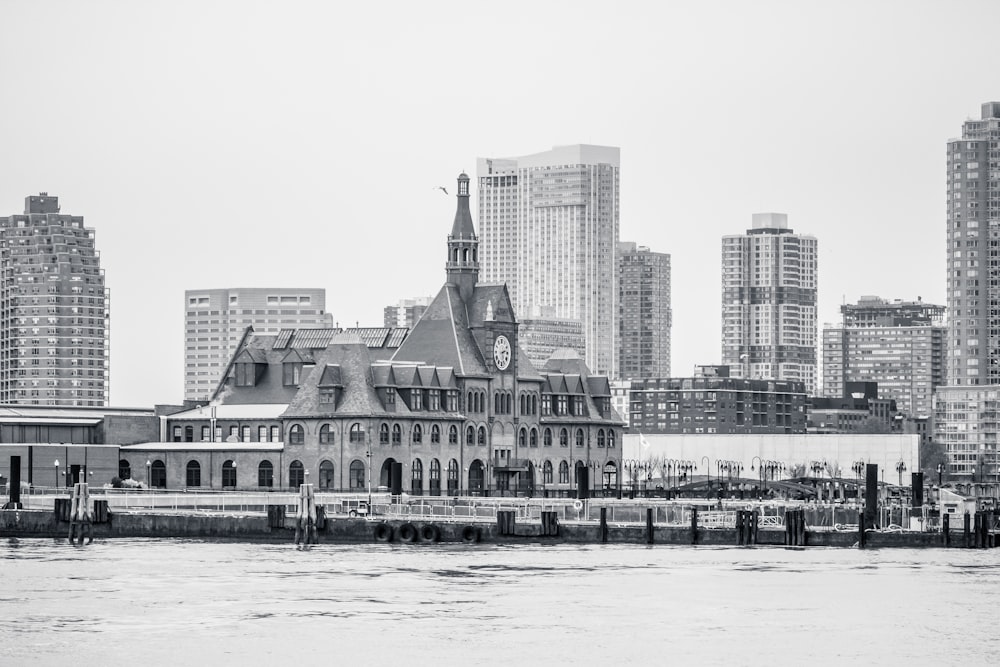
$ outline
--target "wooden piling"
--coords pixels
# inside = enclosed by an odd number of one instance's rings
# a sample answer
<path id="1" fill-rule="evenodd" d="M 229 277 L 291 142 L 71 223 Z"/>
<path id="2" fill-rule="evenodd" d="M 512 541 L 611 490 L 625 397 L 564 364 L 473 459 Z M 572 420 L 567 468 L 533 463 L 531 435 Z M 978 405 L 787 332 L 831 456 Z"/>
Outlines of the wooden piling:
<path id="1" fill-rule="evenodd" d="M 317 539 L 316 521 L 317 517 L 313 484 L 301 484 L 299 488 L 299 498 L 296 512 L 295 543 L 304 545 L 315 544 Z"/>
<path id="2" fill-rule="evenodd" d="M 646 513 L 646 540 L 647 544 L 654 544 L 654 531 L 653 508 L 647 508 Z"/>
<path id="3" fill-rule="evenodd" d="M 866 545 L 866 531 L 864 510 L 859 510 L 858 515 L 858 529 L 859 533 L 858 538 L 858 544 L 859 548 L 864 549 Z"/>
<path id="4" fill-rule="evenodd" d="M 950 547 L 951 542 L 950 537 L 950 515 L 946 513 L 941 516 L 942 523 L 941 524 L 941 530 L 943 537 L 943 542 L 946 547 Z"/>
<path id="5" fill-rule="evenodd" d="M 88 544 L 93 542 L 92 524 L 94 516 L 90 507 L 89 490 L 88 482 L 79 482 L 74 485 L 70 502 L 70 522 L 68 538 L 71 544 L 75 541 L 82 546 L 85 534 L 88 538 Z"/>
<path id="6" fill-rule="evenodd" d="M 745 515 L 744 510 L 738 510 L 736 513 L 736 521 L 735 525 L 736 529 L 737 545 L 744 545 L 745 534 L 744 525 Z"/>
<path id="7" fill-rule="evenodd" d="M 697 507 L 692 508 L 691 523 L 691 537 L 690 537 L 692 545 L 697 544 L 698 534 L 698 512 Z"/>
<path id="8" fill-rule="evenodd" d="M 600 539 L 601 543 L 608 543 L 607 507 L 600 507 Z"/>
<path id="9" fill-rule="evenodd" d="M 963 517 L 963 548 L 970 548 L 971 545 L 970 514 L 967 510 Z"/>

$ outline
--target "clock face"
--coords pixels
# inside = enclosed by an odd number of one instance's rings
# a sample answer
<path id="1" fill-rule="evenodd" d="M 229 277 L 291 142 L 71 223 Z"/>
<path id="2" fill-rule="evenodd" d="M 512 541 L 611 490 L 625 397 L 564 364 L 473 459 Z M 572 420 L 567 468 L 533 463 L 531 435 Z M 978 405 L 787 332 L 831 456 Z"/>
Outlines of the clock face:
<path id="1" fill-rule="evenodd" d="M 511 358 L 511 347 L 507 338 L 503 335 L 499 335 L 495 340 L 494 348 L 493 352 L 496 365 L 499 370 L 506 370 L 509 365 Z"/>

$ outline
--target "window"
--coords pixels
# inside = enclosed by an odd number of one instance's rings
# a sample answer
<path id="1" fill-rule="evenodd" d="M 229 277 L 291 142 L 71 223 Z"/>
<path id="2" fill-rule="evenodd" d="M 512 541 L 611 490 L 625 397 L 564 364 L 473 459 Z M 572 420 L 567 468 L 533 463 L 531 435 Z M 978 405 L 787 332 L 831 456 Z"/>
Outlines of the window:
<path id="1" fill-rule="evenodd" d="M 411 495 L 422 495 L 423 485 L 423 467 L 420 459 L 413 459 L 411 466 Z"/>
<path id="2" fill-rule="evenodd" d="M 518 443 L 519 447 L 527 447 L 527 430 L 523 428 L 519 430 L 518 437 Z"/>
<path id="3" fill-rule="evenodd" d="M 198 461 L 192 460 L 187 463 L 186 470 L 186 486 L 191 487 L 197 487 L 201 486 L 200 465 Z"/>
<path id="4" fill-rule="evenodd" d="M 577 429 L 576 434 L 576 447 L 584 447 L 585 441 L 584 431 L 581 429 Z"/>
<path id="5" fill-rule="evenodd" d="M 299 445 L 304 444 L 304 428 L 298 424 L 294 424 L 289 431 L 289 443 L 293 445 Z"/>
<path id="6" fill-rule="evenodd" d="M 182 426 L 173 426 L 173 442 L 182 442 Z"/>
<path id="7" fill-rule="evenodd" d="M 456 426 L 453 425 L 449 427 L 449 431 L 448 444 L 454 445 L 458 443 L 458 431 Z"/>
<path id="8" fill-rule="evenodd" d="M 543 446 L 548 447 L 552 447 L 552 433 L 550 428 L 546 428 L 543 433 Z"/>
<path id="9" fill-rule="evenodd" d="M 206 426 L 201 426 L 201 441 L 206 442 L 210 440 L 210 427 Z"/>
<path id="10" fill-rule="evenodd" d="M 349 472 L 349 485 L 352 490 L 362 489 L 365 488 L 365 467 L 363 463 L 358 460 L 351 461 Z"/>
<path id="11" fill-rule="evenodd" d="M 551 407 L 551 395 L 543 395 L 541 401 L 541 415 L 546 416 L 551 415 L 552 412 Z"/>
<path id="12" fill-rule="evenodd" d="M 608 448 L 615 448 L 615 435 L 613 431 L 609 429 L 608 434 Z"/>
<path id="13" fill-rule="evenodd" d="M 323 424 L 320 429 L 319 434 L 319 444 L 334 444 L 334 437 L 331 428 L 330 424 Z"/>
<path id="14" fill-rule="evenodd" d="M 335 397 L 336 393 L 335 389 L 329 388 L 321 388 L 319 391 L 319 403 L 322 405 L 333 405 L 335 402 Z"/>
<path id="15" fill-rule="evenodd" d="M 258 467 L 258 486 L 261 487 L 268 488 L 273 487 L 273 466 L 269 460 L 263 460 Z"/>
<path id="16" fill-rule="evenodd" d="M 243 387 L 251 387 L 255 385 L 255 365 L 252 363 L 238 363 L 235 365 L 236 369 L 236 386 Z"/>
<path id="17" fill-rule="evenodd" d="M 293 460 L 289 466 L 289 486 L 294 489 L 298 489 L 304 482 L 304 467 L 300 460 Z"/>
<path id="18" fill-rule="evenodd" d="M 471 426 L 467 426 L 467 445 L 474 445 L 475 437 L 475 429 Z"/>
<path id="19" fill-rule="evenodd" d="M 480 426 L 478 432 L 478 445 L 486 445 L 486 431 L 485 427 Z"/>
<path id="20" fill-rule="evenodd" d="M 435 411 L 440 411 L 440 390 L 432 389 L 428 391 L 428 410 Z"/>
<path id="21" fill-rule="evenodd" d="M 267 442 L 268 430 L 267 426 L 258 426 L 258 442 Z"/>
<path id="22" fill-rule="evenodd" d="M 302 363 L 283 363 L 283 384 L 286 386 L 294 386 L 299 385 L 302 366 Z"/>
<path id="23" fill-rule="evenodd" d="M 335 485 L 334 474 L 334 464 L 328 460 L 323 460 L 319 466 L 319 488 L 325 490 L 333 489 Z"/>
<path id="24" fill-rule="evenodd" d="M 457 460 L 453 459 L 448 463 L 448 472 L 447 487 L 449 495 L 457 495 L 458 491 L 459 469 Z"/>
<path id="25" fill-rule="evenodd" d="M 537 448 L 538 444 L 537 431 L 536 429 L 532 428 L 529 435 L 529 446 L 533 448 Z"/>
<path id="26" fill-rule="evenodd" d="M 237 468 L 233 460 L 228 460 L 223 463 L 222 470 L 222 486 L 225 488 L 235 488 L 237 485 L 237 474 L 236 476 Z"/>
<path id="27" fill-rule="evenodd" d="M 389 444 L 389 427 L 387 423 L 382 423 L 379 430 L 379 440 L 380 444 Z"/>
<path id="28" fill-rule="evenodd" d="M 251 428 L 248 424 L 241 427 L 241 436 L 243 442 L 251 442 Z"/>
<path id="29" fill-rule="evenodd" d="M 567 461 L 561 461 L 559 465 L 559 484 L 569 484 L 569 467 Z"/>
<path id="30" fill-rule="evenodd" d="M 423 401 L 423 390 L 419 389 L 411 389 L 411 410 L 424 410 Z"/>
<path id="31" fill-rule="evenodd" d="M 355 423 L 351 425 L 349 433 L 349 441 L 352 443 L 364 443 L 364 429 L 360 423 Z"/>
<path id="32" fill-rule="evenodd" d="M 562 416 L 568 415 L 568 396 L 564 395 L 558 395 L 557 398 L 557 405 L 556 414 Z"/>
<path id="33" fill-rule="evenodd" d="M 559 436 L 560 444 L 561 447 L 568 447 L 568 432 L 566 428 L 561 428 Z"/>
<path id="34" fill-rule="evenodd" d="M 432 425 L 431 434 L 431 443 L 433 444 L 440 443 L 440 427 L 436 424 Z"/>
<path id="35" fill-rule="evenodd" d="M 543 484 L 551 484 L 553 481 L 553 469 L 551 461 L 546 460 L 543 464 L 542 470 L 543 476 Z"/>
<path id="36" fill-rule="evenodd" d="M 401 444 L 401 428 L 399 424 L 395 424 L 392 428 L 392 444 L 397 445 Z"/>
<path id="37" fill-rule="evenodd" d="M 415 424 L 413 427 L 411 437 L 413 444 L 420 444 L 422 441 L 422 428 L 420 424 Z"/>
<path id="38" fill-rule="evenodd" d="M 271 426 L 271 442 L 280 442 L 280 426 Z"/>
<path id="39" fill-rule="evenodd" d="M 152 463 L 151 469 L 150 486 L 153 488 L 166 488 L 166 470 L 165 463 L 161 460 L 157 460 Z"/>
<path id="40" fill-rule="evenodd" d="M 440 462 L 436 458 L 431 460 L 429 470 L 430 474 L 429 481 L 429 495 L 436 496 L 440 496 L 441 486 L 441 469 Z"/>
<path id="41" fill-rule="evenodd" d="M 603 429 L 599 429 L 597 435 L 597 448 L 605 448 L 605 433 Z"/>
<path id="42" fill-rule="evenodd" d="M 127 479 L 131 479 L 131 470 L 129 461 L 123 459 L 119 461 L 118 475 L 119 479 L 123 480 Z"/>

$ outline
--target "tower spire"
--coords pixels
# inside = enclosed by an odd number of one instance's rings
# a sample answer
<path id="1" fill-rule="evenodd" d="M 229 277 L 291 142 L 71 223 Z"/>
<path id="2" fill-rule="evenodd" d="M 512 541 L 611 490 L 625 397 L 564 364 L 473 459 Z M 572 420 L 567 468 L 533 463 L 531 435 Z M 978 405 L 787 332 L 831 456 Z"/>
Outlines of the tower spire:
<path id="1" fill-rule="evenodd" d="M 469 176 L 463 172 L 458 178 L 457 205 L 456 212 L 451 233 L 448 237 L 448 256 L 446 267 L 448 282 L 457 286 L 463 299 L 470 298 L 479 277 L 478 249 L 478 239 L 476 235 L 470 209 Z"/>

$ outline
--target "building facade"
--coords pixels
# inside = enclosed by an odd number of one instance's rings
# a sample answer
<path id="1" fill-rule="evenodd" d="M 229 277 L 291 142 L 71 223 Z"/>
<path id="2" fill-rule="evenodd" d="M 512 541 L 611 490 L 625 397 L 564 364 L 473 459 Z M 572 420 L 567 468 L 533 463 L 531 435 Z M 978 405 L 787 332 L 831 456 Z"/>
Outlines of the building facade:
<path id="1" fill-rule="evenodd" d="M 228 363 L 248 326 L 261 334 L 272 333 L 289 328 L 332 328 L 332 317 L 326 310 L 325 289 L 253 288 L 223 288 L 185 291 L 185 352 L 184 399 L 191 401 L 206 401 L 215 389 Z"/>
<path id="2" fill-rule="evenodd" d="M 973 490 L 997 498 L 1000 485 L 1000 458 L 998 454 L 998 442 L 1000 438 L 1000 386 L 956 386 L 937 388 L 934 397 L 933 437 L 936 443 L 943 447 L 948 458 L 948 475 L 951 480 L 966 486 L 966 492 Z"/>
<path id="3" fill-rule="evenodd" d="M 0 394 L 0 403 L 57 406 L 106 406 L 109 398 L 109 295 L 95 242 L 95 231 L 85 226 L 83 217 L 61 214 L 58 198 L 44 193 L 26 198 L 24 214 L 0 217 Z"/>
<path id="4" fill-rule="evenodd" d="M 414 326 L 430 303 L 432 297 L 418 297 L 416 298 L 409 298 L 400 300 L 396 305 L 392 305 L 384 307 L 384 327 L 400 327 L 410 329 Z"/>
<path id="5" fill-rule="evenodd" d="M 670 254 L 652 252 L 649 248 L 630 242 L 618 243 L 619 279 L 619 336 L 618 379 L 671 377 L 670 341 L 672 320 Z"/>
<path id="6" fill-rule="evenodd" d="M 570 349 L 577 353 L 582 359 L 585 355 L 585 340 L 582 323 L 577 320 L 568 320 L 537 318 L 519 320 L 519 339 L 522 349 L 533 365 L 542 366 L 558 349 Z"/>
<path id="7" fill-rule="evenodd" d="M 479 217 L 482 234 L 481 264 L 486 282 L 507 284 L 516 312 L 529 314 L 537 307 L 550 310 L 544 317 L 579 320 L 583 325 L 586 342 L 585 363 L 597 373 L 612 376 L 617 372 L 618 303 L 616 250 L 619 230 L 619 148 L 571 144 L 533 155 L 502 159 L 478 159 Z"/>
<path id="8" fill-rule="evenodd" d="M 999 241 L 996 235 L 1000 227 L 1000 182 L 997 178 L 1000 162 L 1000 102 L 983 103 L 980 120 L 968 120 L 962 125 L 962 139 L 950 139 L 947 144 L 947 256 L 948 360 L 946 366 L 947 384 L 951 386 L 1000 384 L 1000 289 L 997 278 L 1000 273 L 1000 260 L 996 255 Z"/>
<path id="9" fill-rule="evenodd" d="M 817 382 L 817 242 L 814 237 L 794 234 L 787 224 L 787 215 L 779 213 L 753 214 L 752 227 L 746 234 L 724 236 L 722 243 L 722 363 L 730 366 L 733 377 L 784 380 L 803 383 L 809 395 L 815 394 Z"/>
<path id="10" fill-rule="evenodd" d="M 621 421 L 612 407 L 609 378 L 590 374 L 582 359 L 570 350 L 559 350 L 536 369 L 521 349 L 519 326 L 506 285 L 479 283 L 479 245 L 469 206 L 469 178 L 463 173 L 458 180 L 457 212 L 447 243 L 446 282 L 390 359 L 376 360 L 357 332 L 344 332 L 320 337 L 315 330 L 291 330 L 272 335 L 248 331 L 232 357 L 210 404 L 165 419 L 163 441 L 122 447 L 123 468 L 148 471 L 153 486 L 258 488 L 295 487 L 309 478 L 321 489 L 363 491 L 375 485 L 418 495 L 569 495 L 581 488 L 609 491 L 619 488 Z"/>
<path id="11" fill-rule="evenodd" d="M 894 399 L 901 414 L 917 417 L 928 417 L 932 412 L 933 389 L 944 384 L 946 328 L 944 324 L 944 307 L 921 302 L 888 301 L 879 297 L 864 296 L 855 304 L 842 305 L 843 322 L 839 327 L 825 326 L 823 332 L 823 396 L 834 398 L 842 395 L 847 382 L 878 382 L 880 398 Z"/>
<path id="12" fill-rule="evenodd" d="M 806 431 L 805 407 L 807 399 L 803 384 L 799 382 L 756 380 L 724 377 L 695 377 L 633 380 L 631 386 L 629 428 L 631 432 L 669 434 L 802 433 Z"/>

